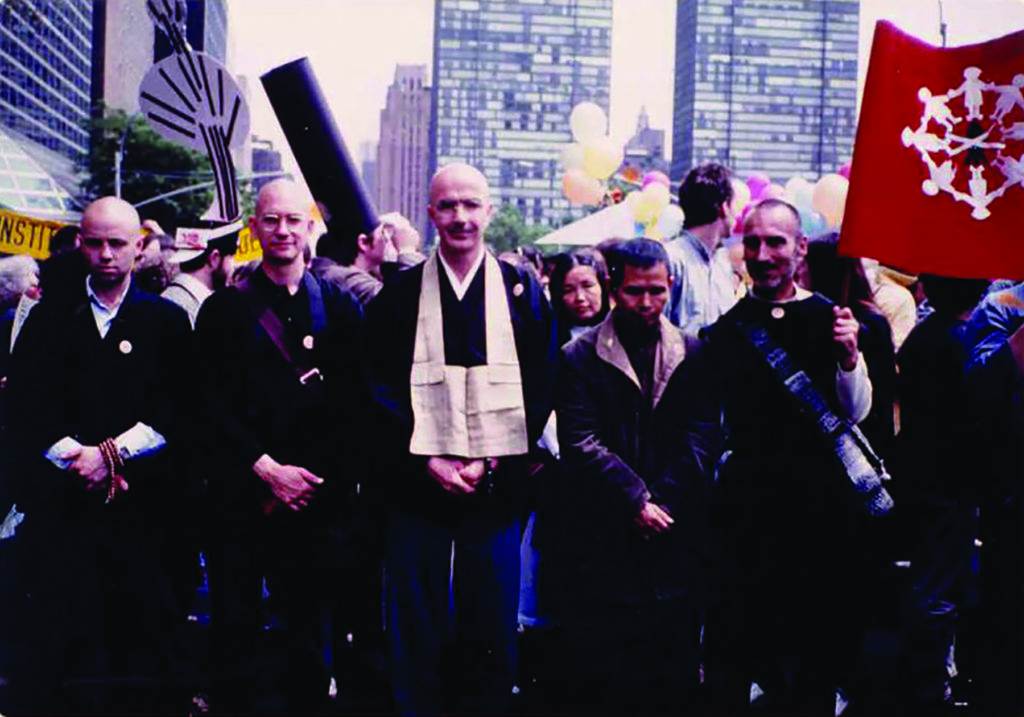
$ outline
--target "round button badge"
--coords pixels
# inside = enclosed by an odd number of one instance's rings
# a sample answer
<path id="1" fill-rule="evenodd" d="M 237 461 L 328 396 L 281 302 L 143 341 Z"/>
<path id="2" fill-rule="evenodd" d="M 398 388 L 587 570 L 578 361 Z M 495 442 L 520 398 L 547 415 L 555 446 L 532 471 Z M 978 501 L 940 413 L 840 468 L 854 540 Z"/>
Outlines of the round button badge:
<path id="1" fill-rule="evenodd" d="M 314 347 L 314 339 L 312 335 L 307 335 L 303 338 L 302 343 L 303 347 L 308 350 L 312 350 Z"/>
<path id="2" fill-rule="evenodd" d="M 785 315 L 785 311 L 781 306 L 777 306 L 771 309 L 771 316 L 775 319 L 782 319 Z"/>
<path id="3" fill-rule="evenodd" d="M 119 344 L 119 351 L 124 355 L 130 354 L 133 349 L 132 344 L 127 340 L 122 340 Z"/>

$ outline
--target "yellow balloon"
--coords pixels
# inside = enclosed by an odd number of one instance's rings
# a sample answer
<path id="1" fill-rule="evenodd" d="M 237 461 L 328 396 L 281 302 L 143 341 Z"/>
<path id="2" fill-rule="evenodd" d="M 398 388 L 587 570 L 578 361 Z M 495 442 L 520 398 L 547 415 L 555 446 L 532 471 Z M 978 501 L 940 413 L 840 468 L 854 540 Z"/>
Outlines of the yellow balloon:
<path id="1" fill-rule="evenodd" d="M 583 146 L 583 168 L 586 173 L 595 179 L 602 180 L 606 179 L 616 171 L 623 161 L 624 153 L 622 145 L 615 142 L 609 137 L 605 136 L 586 142 Z"/>
<path id="2" fill-rule="evenodd" d="M 731 207 L 733 212 L 737 217 L 741 214 L 751 199 L 751 193 L 747 183 L 734 177 L 730 180 L 733 191 L 733 197 Z"/>
<path id="3" fill-rule="evenodd" d="M 653 204 L 657 209 L 658 214 L 668 206 L 670 202 L 670 192 L 669 188 L 659 183 L 651 183 L 641 191 L 652 199 Z"/>
<path id="4" fill-rule="evenodd" d="M 595 103 L 589 102 L 582 102 L 575 106 L 570 115 L 570 127 L 574 138 L 577 142 L 584 143 L 602 136 L 607 132 L 607 118 L 603 109 Z"/>
<path id="5" fill-rule="evenodd" d="M 841 225 L 845 210 L 845 205 L 849 183 L 847 179 L 837 174 L 828 174 L 821 177 L 815 185 L 812 197 L 812 208 L 824 217 L 829 227 L 835 229 Z"/>
<path id="6" fill-rule="evenodd" d="M 641 224 L 648 225 L 656 221 L 661 212 L 663 207 L 659 205 L 658 199 L 652 194 L 645 191 L 639 192 L 639 198 L 632 207 L 634 219 Z"/>
<path id="7" fill-rule="evenodd" d="M 571 169 L 566 172 L 563 177 L 563 192 L 572 205 L 591 205 L 600 203 L 604 196 L 604 187 L 599 181 L 587 175 L 583 170 Z"/>

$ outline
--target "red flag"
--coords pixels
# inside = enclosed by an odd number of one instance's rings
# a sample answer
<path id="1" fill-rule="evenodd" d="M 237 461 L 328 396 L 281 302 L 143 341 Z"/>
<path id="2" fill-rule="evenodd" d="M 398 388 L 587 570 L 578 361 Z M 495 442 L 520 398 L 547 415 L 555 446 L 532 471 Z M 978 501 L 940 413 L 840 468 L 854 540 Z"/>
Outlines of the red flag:
<path id="1" fill-rule="evenodd" d="M 840 248 L 845 255 L 872 257 L 905 270 L 968 278 L 1024 278 L 1024 31 L 979 44 L 947 49 L 934 47 L 902 32 L 888 22 L 879 22 L 876 27 L 857 133 Z"/>

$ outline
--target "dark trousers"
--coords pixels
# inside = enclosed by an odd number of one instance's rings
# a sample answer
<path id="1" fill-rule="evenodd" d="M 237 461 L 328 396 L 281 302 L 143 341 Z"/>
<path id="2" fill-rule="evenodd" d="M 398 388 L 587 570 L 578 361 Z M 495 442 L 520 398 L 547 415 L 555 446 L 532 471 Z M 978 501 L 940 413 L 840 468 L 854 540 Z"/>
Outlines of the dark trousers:
<path id="1" fill-rule="evenodd" d="M 556 658 L 551 666 L 558 672 L 549 676 L 548 682 L 555 686 L 549 711 L 560 714 L 589 715 L 595 714 L 690 715 L 699 714 L 699 620 L 693 604 L 687 599 L 669 599 L 628 606 L 587 607 L 574 612 L 558 630 Z"/>
<path id="2" fill-rule="evenodd" d="M 292 513 L 280 508 L 268 518 L 259 514 L 223 520 L 212 534 L 208 563 L 211 604 L 214 681 L 212 708 L 223 713 L 319 712 L 328 707 L 329 676 L 326 661 L 329 641 L 328 606 L 337 582 L 342 580 L 336 559 L 343 549 L 326 526 L 301 513 Z M 264 579 L 270 598 L 263 600 Z"/>
<path id="3" fill-rule="evenodd" d="M 440 521 L 407 510 L 393 509 L 389 514 L 387 560 L 388 582 L 388 629 L 394 697 L 399 712 L 404 715 L 433 715 L 449 709 L 458 713 L 502 714 L 508 711 L 515 670 L 521 524 L 520 517 L 489 498 L 467 504 L 465 512 Z"/>
<path id="4" fill-rule="evenodd" d="M 184 710 L 188 706 L 181 678 L 181 641 L 185 617 L 175 602 L 160 560 L 160 532 L 146 529 L 153 524 L 127 504 L 102 506 L 102 499 L 84 500 L 77 519 L 31 510 L 13 542 L 17 555 L 19 587 L 14 605 L 5 605 L 3 609 L 16 610 L 14 629 L 3 636 L 14 650 L 7 703 L 0 706 L 5 714 L 158 714 Z"/>
<path id="5" fill-rule="evenodd" d="M 981 587 L 982 591 L 979 650 L 981 654 L 978 674 L 980 711 L 986 715 L 1024 715 L 1024 566 L 1024 503 L 1015 497 L 984 505 L 982 511 Z"/>

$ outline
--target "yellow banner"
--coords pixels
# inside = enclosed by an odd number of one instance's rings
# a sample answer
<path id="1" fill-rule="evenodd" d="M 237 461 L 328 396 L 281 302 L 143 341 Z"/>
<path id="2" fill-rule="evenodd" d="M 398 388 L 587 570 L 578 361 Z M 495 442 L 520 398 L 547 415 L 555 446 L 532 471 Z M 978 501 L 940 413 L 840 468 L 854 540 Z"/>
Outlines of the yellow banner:
<path id="1" fill-rule="evenodd" d="M 0 209 L 0 252 L 11 254 L 27 254 L 32 257 L 41 260 L 48 258 L 50 254 L 50 241 L 52 234 L 65 225 L 60 222 L 38 219 L 13 212 L 8 210 Z"/>
<path id="2" fill-rule="evenodd" d="M 249 227 L 245 226 L 239 231 L 238 238 L 238 244 L 235 256 L 235 263 L 239 264 L 251 261 L 261 259 L 262 255 L 261 247 L 257 238 L 253 236 Z"/>

